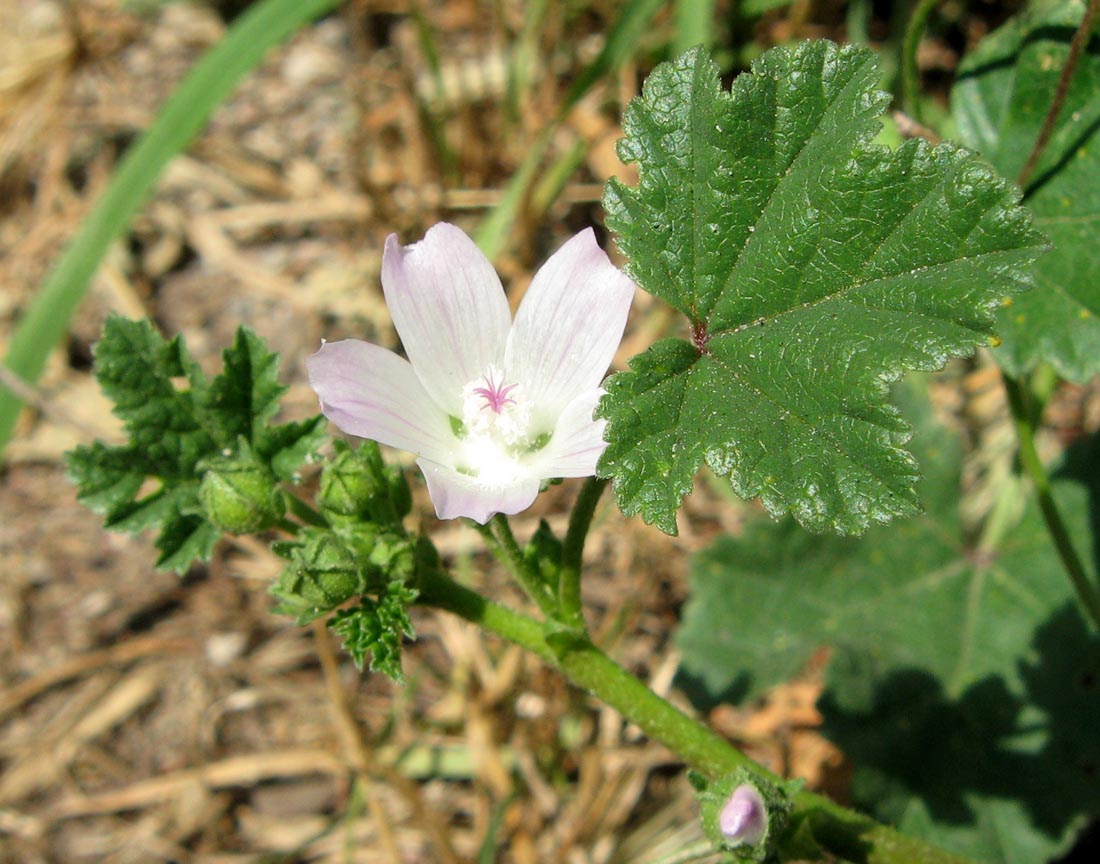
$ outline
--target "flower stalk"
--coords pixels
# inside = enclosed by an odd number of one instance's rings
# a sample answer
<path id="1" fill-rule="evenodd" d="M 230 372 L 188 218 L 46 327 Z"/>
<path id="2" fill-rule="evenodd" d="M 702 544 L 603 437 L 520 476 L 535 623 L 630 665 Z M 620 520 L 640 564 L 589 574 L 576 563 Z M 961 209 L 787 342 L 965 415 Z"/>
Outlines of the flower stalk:
<path id="1" fill-rule="evenodd" d="M 666 745 L 691 767 L 711 778 L 717 778 L 745 766 L 767 778 L 779 782 L 777 776 L 745 755 L 712 730 L 660 697 L 586 638 L 571 639 L 567 645 L 550 644 L 543 624 L 494 602 L 436 570 L 422 574 L 417 603 L 451 612 L 531 651 L 564 674 L 571 681 L 637 724 L 649 737 Z M 815 840 L 831 855 L 872 864 L 962 864 L 966 860 L 896 831 L 813 793 L 802 791 L 796 794 L 795 819 L 801 815 L 812 827 Z"/>
<path id="2" fill-rule="evenodd" d="M 506 517 L 498 513 L 485 526 L 473 520 L 467 520 L 481 535 L 490 551 L 494 556 L 513 576 L 528 596 L 547 617 L 555 616 L 557 606 L 553 593 L 526 559 L 516 540 Z"/>
<path id="3" fill-rule="evenodd" d="M 1090 577 L 1073 543 L 1064 519 L 1054 499 L 1049 476 L 1039 456 L 1035 441 L 1035 434 L 1038 421 L 1035 411 L 1031 409 L 1025 388 L 1019 380 L 1006 374 L 1003 380 L 1018 439 L 1020 462 L 1035 488 L 1041 514 L 1054 546 L 1081 604 L 1094 628 L 1100 630 L 1100 592 Z"/>
<path id="4" fill-rule="evenodd" d="M 583 486 L 572 511 L 563 548 L 557 595 L 560 619 L 566 626 L 581 632 L 586 632 L 581 593 L 581 573 L 584 544 L 600 497 L 607 484 L 607 480 L 590 476 Z"/>

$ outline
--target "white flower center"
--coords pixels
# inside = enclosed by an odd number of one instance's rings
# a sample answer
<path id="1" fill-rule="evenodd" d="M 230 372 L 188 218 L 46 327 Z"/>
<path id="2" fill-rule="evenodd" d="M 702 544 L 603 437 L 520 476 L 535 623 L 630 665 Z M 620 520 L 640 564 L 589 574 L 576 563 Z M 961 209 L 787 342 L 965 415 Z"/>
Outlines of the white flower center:
<path id="1" fill-rule="evenodd" d="M 532 407 L 519 384 L 508 382 L 505 373 L 491 365 L 481 377 L 463 386 L 462 419 L 465 436 L 462 440 L 458 470 L 471 474 L 488 485 L 505 485 L 513 483 L 526 473 L 521 458 L 532 449 L 531 433 Z"/>

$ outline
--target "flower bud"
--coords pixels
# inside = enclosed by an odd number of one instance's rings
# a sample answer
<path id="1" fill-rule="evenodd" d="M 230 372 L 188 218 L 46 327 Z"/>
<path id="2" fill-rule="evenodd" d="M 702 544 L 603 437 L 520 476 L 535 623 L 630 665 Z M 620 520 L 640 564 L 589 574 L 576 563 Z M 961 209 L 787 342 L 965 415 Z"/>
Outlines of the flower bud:
<path id="1" fill-rule="evenodd" d="M 293 544 L 290 551 L 291 560 L 280 574 L 270 592 L 281 601 L 277 611 L 295 617 L 299 624 L 303 624 L 335 608 L 363 591 L 365 587 L 363 568 L 342 538 L 329 532 L 314 532 L 306 531 L 303 542 Z"/>
<path id="2" fill-rule="evenodd" d="M 753 846 L 759 843 L 766 834 L 768 822 L 766 805 L 758 790 L 752 784 L 744 783 L 735 788 L 720 812 L 718 822 L 722 835 L 730 846 L 748 845 Z"/>
<path id="3" fill-rule="evenodd" d="M 199 489 L 199 498 L 204 514 L 210 523 L 222 531 L 233 534 L 244 534 L 262 531 L 275 525 L 283 514 L 284 506 L 282 495 L 271 472 L 264 465 L 247 455 L 239 457 L 220 457 L 206 461 Z"/>
<path id="4" fill-rule="evenodd" d="M 773 857 L 778 843 L 782 842 L 793 807 L 793 797 L 801 786 L 801 781 L 774 781 L 743 765 L 727 775 L 711 779 L 693 772 L 689 773 L 689 778 L 697 793 L 704 832 L 718 850 L 733 851 L 737 860 L 762 862 Z"/>
<path id="5" fill-rule="evenodd" d="M 322 473 L 317 501 L 323 512 L 337 521 L 370 521 L 387 523 L 397 521 L 399 517 L 392 501 L 392 480 L 383 462 L 377 444 L 367 441 L 354 451 L 345 445 L 337 445 L 337 454 L 328 464 Z"/>

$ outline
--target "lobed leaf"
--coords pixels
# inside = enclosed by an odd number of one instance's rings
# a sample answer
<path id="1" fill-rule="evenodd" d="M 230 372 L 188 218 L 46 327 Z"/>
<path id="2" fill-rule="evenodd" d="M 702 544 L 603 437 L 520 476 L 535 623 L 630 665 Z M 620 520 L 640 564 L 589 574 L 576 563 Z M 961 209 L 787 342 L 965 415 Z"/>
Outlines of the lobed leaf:
<path id="1" fill-rule="evenodd" d="M 94 348 L 95 375 L 104 393 L 114 404 L 113 411 L 124 423 L 131 442 L 130 455 L 138 459 L 145 472 L 166 478 L 185 479 L 191 475 L 197 462 L 218 445 L 197 413 L 194 395 L 206 392 L 209 384 L 201 369 L 191 359 L 180 337 L 166 341 L 154 330 L 149 320 L 133 321 L 112 315 L 105 324 L 103 335 Z"/>
<path id="2" fill-rule="evenodd" d="M 244 328 L 238 328 L 233 346 L 223 351 L 223 371 L 212 383 L 205 404 L 206 420 L 215 431 L 220 444 L 231 445 L 242 436 L 251 443 L 259 439 L 262 431 L 278 409 L 280 398 L 288 388 L 278 383 L 278 357 L 267 350 L 265 343 L 254 333 Z"/>
<path id="3" fill-rule="evenodd" d="M 321 446 L 327 437 L 327 422 L 322 414 L 303 421 L 295 421 L 266 427 L 258 432 L 255 447 L 256 452 L 265 462 L 269 463 L 276 477 L 282 482 L 298 482 L 298 470 Z"/>
<path id="4" fill-rule="evenodd" d="M 627 113 L 620 157 L 639 164 L 640 182 L 635 190 L 612 180 L 605 195 L 609 226 L 617 232 L 633 279 L 688 317 L 692 339 L 664 340 L 632 361 L 630 371 L 611 377 L 597 415 L 608 419 L 599 476 L 613 477 L 620 508 L 675 534 L 675 513 L 702 465 L 729 479 L 739 496 L 759 496 L 772 514 L 792 513 L 807 528 L 853 533 L 916 510 L 916 464 L 903 448 L 909 430 L 886 400 L 886 385 L 908 369 L 933 369 L 989 339 L 993 306 L 1028 283 L 1027 267 L 1043 246 L 1009 187 L 973 154 L 952 146 L 912 141 L 893 151 L 871 144 L 886 97 L 874 89 L 877 73 L 871 52 L 820 41 L 768 52 L 726 92 L 705 52 L 698 48 L 655 70 Z"/>
<path id="5" fill-rule="evenodd" d="M 371 671 L 381 672 L 397 682 L 405 682 L 401 665 L 401 645 L 404 638 L 414 636 L 415 632 L 406 609 L 417 598 L 417 591 L 395 579 L 377 599 L 362 597 L 358 606 L 337 612 L 328 624 L 342 638 L 344 647 L 352 657 L 358 669 L 362 669 L 369 653 Z"/>
<path id="6" fill-rule="evenodd" d="M 208 560 L 220 532 L 209 520 L 199 499 L 200 480 L 212 465 L 223 464 L 232 454 L 257 460 L 259 474 L 290 482 L 304 460 L 319 446 L 324 434 L 323 417 L 275 426 L 269 423 L 285 390 L 277 381 L 277 359 L 255 335 L 241 328 L 233 347 L 224 353 L 225 370 L 210 381 L 191 358 L 180 336 L 166 342 L 150 324 L 111 316 L 95 349 L 95 375 L 125 426 L 128 443 L 112 447 L 99 442 L 77 448 L 66 457 L 70 475 L 78 488 L 78 499 L 105 517 L 106 528 L 131 532 L 157 528 L 158 568 L 185 571 L 195 560 Z"/>
<path id="7" fill-rule="evenodd" d="M 1034 264 L 1035 289 L 999 310 L 997 326 L 1004 343 L 993 353 L 1000 365 L 1016 376 L 1048 361 L 1063 377 L 1082 382 L 1100 370 L 1100 284 L 1095 277 L 1100 255 L 1095 239 L 1100 223 L 1100 37 L 1094 34 L 1079 62 L 1053 135 L 1025 191 L 1025 202 L 1035 215 L 1035 224 L 1051 239 L 1054 249 Z M 1073 1 L 1036 6 L 1013 19 L 983 41 L 964 59 L 951 94 L 952 111 L 962 141 L 983 153 L 1007 177 L 1017 177 L 1031 152 L 1055 94 L 1073 34 L 1084 12 L 1084 3 Z"/>

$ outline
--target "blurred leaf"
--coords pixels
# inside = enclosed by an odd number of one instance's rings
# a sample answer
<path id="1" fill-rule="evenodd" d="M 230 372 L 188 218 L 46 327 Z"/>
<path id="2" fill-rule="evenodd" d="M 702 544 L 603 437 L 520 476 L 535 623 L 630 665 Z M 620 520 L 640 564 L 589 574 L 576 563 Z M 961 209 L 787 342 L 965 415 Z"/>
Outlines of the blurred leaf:
<path id="1" fill-rule="evenodd" d="M 1100 52 L 1100 38 L 1095 35 L 1081 57 L 1054 134 L 1031 179 L 1024 201 L 1035 214 L 1035 225 L 1051 239 L 1054 249 L 1035 263 L 1036 289 L 1018 298 L 999 312 L 997 326 L 1004 343 L 993 355 L 1012 374 L 1023 374 L 1046 360 L 1064 377 L 1081 382 L 1100 370 L 1100 282 L 1096 278 L 1100 255 L 1096 239 L 1100 226 Z M 984 154 L 1004 176 L 1017 177 L 1035 143 L 1055 92 L 1074 31 L 1080 23 L 1085 4 L 1072 0 L 1021 14 L 981 42 L 963 61 L 950 100 L 961 139 Z"/>
<path id="2" fill-rule="evenodd" d="M 612 376 L 598 414 L 608 420 L 599 476 L 613 477 L 620 508 L 674 534 L 676 511 L 704 462 L 742 497 L 759 496 L 772 514 L 791 513 L 808 528 L 852 533 L 916 510 L 914 459 L 902 448 L 910 432 L 885 399 L 886 384 L 907 369 L 932 369 L 975 348 L 989 337 L 993 304 L 1027 283 L 1026 270 L 1042 244 L 1006 185 L 968 151 L 911 140 L 893 152 L 870 143 L 889 97 L 874 90 L 877 73 L 871 51 L 819 41 L 768 52 L 725 93 L 706 53 L 697 49 L 655 70 L 627 112 L 620 156 L 639 165 L 641 181 L 635 190 L 612 179 L 605 194 L 608 221 L 629 261 L 628 270 L 643 288 L 664 299 L 690 320 L 693 341 L 666 339 L 632 360 L 630 372 Z"/>
<path id="3" fill-rule="evenodd" d="M 500 200 L 481 222 L 473 236 L 474 241 L 488 258 L 495 259 L 504 248 L 524 197 L 538 174 L 541 163 L 558 127 L 569 112 L 601 79 L 612 74 L 635 53 L 639 40 L 662 4 L 661 0 L 629 0 L 619 9 L 617 17 L 608 30 L 603 46 L 596 58 L 575 78 L 558 108 L 555 118 L 531 144 L 523 161 L 510 180 Z"/>
<path id="4" fill-rule="evenodd" d="M 831 648 L 824 699 L 825 731 L 856 763 L 853 796 L 878 817 L 954 851 L 983 861 L 1030 862 L 1047 860 L 1067 845 L 1088 814 L 1100 811 L 1100 639 L 1087 632 L 1038 512 L 1032 507 L 996 550 L 971 549 L 963 538 L 957 515 L 958 462 L 954 446 L 941 435 L 923 459 L 936 468 L 922 488 L 927 514 L 886 529 L 873 529 L 861 540 L 806 535 L 789 521 L 776 526 L 757 520 L 740 540 L 721 539 L 695 561 L 693 590 L 678 637 L 686 680 L 712 702 L 733 693 L 752 696 L 795 676 L 818 648 Z M 1100 503 L 1094 441 L 1090 454 L 1057 485 L 1058 499 L 1080 534 L 1090 522 L 1088 507 Z"/>
<path id="5" fill-rule="evenodd" d="M 818 705 L 825 717 L 824 733 L 858 766 L 853 779 L 853 797 L 880 818 L 974 860 L 1018 864 L 1047 861 L 1062 853 L 1100 805 L 1097 768 L 1100 764 L 1100 640 L 1090 632 L 1072 601 L 1068 601 L 1046 618 L 1025 623 L 1023 615 L 1010 615 L 1003 638 L 1020 638 L 1016 663 L 1003 663 L 1005 674 L 966 675 L 966 684 L 945 689 L 944 682 L 919 668 L 896 668 L 877 679 L 870 700 L 844 704 L 841 693 L 854 684 L 861 694 L 867 686 L 866 672 L 850 653 L 840 658 L 830 677 L 833 688 Z M 999 648 L 982 638 L 973 644 L 974 652 Z"/>
<path id="6" fill-rule="evenodd" d="M 742 0 L 740 7 L 743 14 L 752 17 L 760 16 L 769 11 L 791 5 L 795 0 Z"/>
<path id="7" fill-rule="evenodd" d="M 700 44 L 709 49 L 713 44 L 716 26 L 714 0 L 678 0 L 675 4 L 675 18 L 676 34 L 672 50 L 674 55 L 678 55 Z"/>

